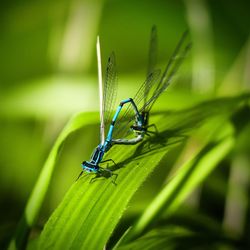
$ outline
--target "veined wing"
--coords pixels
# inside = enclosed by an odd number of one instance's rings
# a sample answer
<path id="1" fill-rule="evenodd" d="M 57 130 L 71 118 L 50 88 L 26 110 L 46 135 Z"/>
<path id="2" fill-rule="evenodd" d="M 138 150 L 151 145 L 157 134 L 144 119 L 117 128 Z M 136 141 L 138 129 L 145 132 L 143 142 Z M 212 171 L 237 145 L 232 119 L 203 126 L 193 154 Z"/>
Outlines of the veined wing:
<path id="1" fill-rule="evenodd" d="M 133 107 L 130 103 L 127 107 L 121 116 L 117 119 L 113 135 L 114 139 L 121 139 L 128 135 L 127 134 L 130 128 L 130 123 L 135 121 L 135 115 Z M 143 99 L 144 101 L 145 95 L 145 89 L 150 92 L 150 91 L 154 91 L 152 90 L 158 85 L 156 84 L 160 79 L 160 74 L 161 74 L 160 70 L 155 70 L 154 72 L 150 73 L 146 80 L 140 87 L 133 99 L 139 111 L 143 108 L 144 104 Z"/>
<path id="2" fill-rule="evenodd" d="M 157 60 L 157 50 L 158 44 L 157 33 L 157 29 L 155 25 L 154 25 L 151 30 L 149 48 L 148 56 L 148 60 L 147 75 L 145 76 L 149 76 L 154 70 L 156 66 Z M 145 84 L 144 95 L 144 107 L 145 105 L 145 104 L 148 100 L 148 95 L 150 90 L 150 86 L 146 85 Z"/>
<path id="3" fill-rule="evenodd" d="M 116 102 L 117 90 L 117 78 L 116 63 L 115 56 L 114 52 L 112 52 L 108 60 L 106 71 L 104 86 L 104 113 L 104 118 L 105 134 L 106 133 L 110 126 L 112 118 L 114 118 L 112 116 Z"/>
<path id="4" fill-rule="evenodd" d="M 188 31 L 184 32 L 173 53 L 165 69 L 159 82 L 157 87 L 150 98 L 147 101 L 144 105 L 141 110 L 145 110 L 150 111 L 153 105 L 161 93 L 168 87 L 183 61 L 186 57 L 187 54 L 191 47 L 191 43 L 186 41 L 188 40 L 187 39 Z"/>
<path id="5" fill-rule="evenodd" d="M 153 70 L 153 67 L 155 67 L 156 59 L 156 42 L 157 36 L 156 31 L 156 27 L 152 27 L 149 57 L 149 63 L 148 70 L 153 72 L 150 72 L 145 82 L 141 86 L 133 99 L 137 107 L 140 112 L 145 111 L 149 112 L 152 107 L 154 103 L 162 92 L 166 89 L 171 82 L 174 76 L 179 68 L 191 46 L 191 44 L 186 42 L 187 32 L 184 33 L 173 53 L 161 77 L 160 76 L 160 70 Z M 131 123 L 135 121 L 135 117 L 132 105 L 130 103 L 125 111 L 116 122 L 116 127 L 112 137 L 121 139 L 125 137 L 128 133 Z M 144 100 L 144 102 L 141 101 Z"/>
<path id="6" fill-rule="evenodd" d="M 152 92 L 153 87 L 157 86 L 156 84 L 159 79 L 160 74 L 160 70 L 155 70 L 155 68 L 157 60 L 157 29 L 155 25 L 154 25 L 151 30 L 149 49 L 148 60 L 147 76 L 146 80 L 140 87 L 133 99 L 139 111 L 142 107 L 144 107 L 148 100 L 149 93 Z M 134 123 L 135 117 L 134 110 L 131 104 L 130 103 L 116 123 L 116 127 L 113 136 L 116 138 L 122 138 L 127 135 L 129 129 L 132 124 L 129 124 L 133 121 Z"/>

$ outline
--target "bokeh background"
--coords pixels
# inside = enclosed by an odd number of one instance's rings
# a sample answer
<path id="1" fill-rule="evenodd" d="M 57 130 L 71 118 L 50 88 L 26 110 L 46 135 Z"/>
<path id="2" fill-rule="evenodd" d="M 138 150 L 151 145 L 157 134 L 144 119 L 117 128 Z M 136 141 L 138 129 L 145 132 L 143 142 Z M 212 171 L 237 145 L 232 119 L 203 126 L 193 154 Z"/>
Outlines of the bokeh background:
<path id="1" fill-rule="evenodd" d="M 79 111 L 91 112 L 99 109 L 95 44 L 98 33 L 101 41 L 103 68 L 111 51 L 115 52 L 117 61 L 119 81 L 118 99 L 133 95 L 140 84 L 144 81 L 146 73 L 149 40 L 152 24 L 157 26 L 159 39 L 158 64 L 161 66 L 165 65 L 183 31 L 189 29 L 193 47 L 184 64 L 177 80 L 156 106 L 159 108 L 180 109 L 211 98 L 223 96 L 233 96 L 250 90 L 250 19 L 249 15 L 250 1 L 202 0 L 164 1 L 78 0 L 46 1 L 14 0 L 1 2 L 0 15 L 0 178 L 0 234 L 1 246 L 4 246 L 14 230 L 33 186 L 54 141 L 70 116 Z M 38 230 L 58 204 L 68 188 L 79 174 L 81 161 L 88 158 L 93 148 L 98 142 L 98 123 L 73 135 L 65 144 L 60 157 L 45 204 L 39 219 Z M 215 175 L 215 180 L 219 193 L 224 191 L 218 179 L 228 178 L 229 170 L 224 170 Z M 215 217 L 222 214 L 219 200 L 212 213 Z M 244 172 L 243 181 L 249 189 L 249 171 Z M 152 197 L 155 183 L 151 183 L 148 200 Z M 242 165 L 249 167 L 249 160 Z M 248 195 L 242 199 L 248 203 Z"/>

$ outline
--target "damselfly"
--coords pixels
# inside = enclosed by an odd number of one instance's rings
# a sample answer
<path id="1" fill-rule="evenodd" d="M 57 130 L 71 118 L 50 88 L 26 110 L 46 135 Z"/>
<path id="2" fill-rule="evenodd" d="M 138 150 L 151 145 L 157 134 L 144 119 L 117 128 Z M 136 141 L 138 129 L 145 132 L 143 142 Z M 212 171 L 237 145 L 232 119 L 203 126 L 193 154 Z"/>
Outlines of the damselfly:
<path id="1" fill-rule="evenodd" d="M 100 143 L 95 149 L 89 161 L 83 161 L 82 166 L 83 170 L 79 176 L 84 172 L 97 174 L 99 176 L 103 176 L 108 173 L 111 177 L 113 174 L 110 169 L 100 167 L 100 163 L 112 161 L 115 165 L 113 159 L 103 160 L 104 154 L 111 148 L 114 143 L 112 139 L 115 123 L 124 105 L 130 103 L 132 107 L 135 119 L 139 123 L 136 119 L 140 116 L 138 110 L 132 98 L 124 99 L 126 100 L 121 101 L 111 121 L 113 107 L 115 102 L 117 79 L 115 56 L 113 52 L 109 58 L 106 70 L 106 74 L 105 81 L 103 87 L 102 76 L 101 63 L 100 48 L 99 37 L 97 40 L 97 47 L 98 69 L 99 89 L 100 111 Z M 136 137 L 138 138 L 131 139 L 130 143 L 139 141 L 141 136 Z M 109 127 L 106 138 L 105 137 L 105 128 Z"/>
<path id="2" fill-rule="evenodd" d="M 136 116 L 136 120 L 131 114 L 131 109 L 134 108 L 130 105 L 126 110 L 123 115 L 117 121 L 116 125 L 118 129 L 114 132 L 114 137 L 121 138 L 126 137 L 128 123 L 134 122 L 130 127 L 136 135 L 135 142 L 139 141 L 143 138 L 145 134 L 148 135 L 156 132 L 149 131 L 149 127 L 154 126 L 157 132 L 156 126 L 153 124 L 149 124 L 149 114 L 154 104 L 158 98 L 166 89 L 172 81 L 181 64 L 186 56 L 191 47 L 191 43 L 187 41 L 188 32 L 184 32 L 167 64 L 165 69 L 162 74 L 160 70 L 155 69 L 156 62 L 157 48 L 157 31 L 155 26 L 152 27 L 149 51 L 149 56 L 147 74 L 148 75 L 146 80 L 141 86 L 137 92 L 133 99 L 139 111 L 139 115 Z M 113 139 L 113 142 L 117 144 L 131 144 L 131 140 L 121 139 Z"/>
<path id="3" fill-rule="evenodd" d="M 106 172 L 110 176 L 114 175 L 110 169 L 100 167 L 100 163 L 111 161 L 115 164 L 113 159 L 103 160 L 104 154 L 115 144 L 120 144 L 129 145 L 136 144 L 142 140 L 145 134 L 151 133 L 148 128 L 155 125 L 149 125 L 149 113 L 153 105 L 160 95 L 169 85 L 191 46 L 191 43 L 186 44 L 187 31 L 184 33 L 169 61 L 162 75 L 160 70 L 156 70 L 154 69 L 156 62 L 156 49 L 157 37 L 155 25 L 152 29 L 151 36 L 149 53 L 148 76 L 146 80 L 139 89 L 133 99 L 129 98 L 122 101 L 118 107 L 111 121 L 113 107 L 115 103 L 117 80 L 116 66 L 114 53 L 112 53 L 108 61 L 105 81 L 103 87 L 102 79 L 100 49 L 99 38 L 97 44 L 98 68 L 100 107 L 100 139 L 101 143 L 96 147 L 89 161 L 82 162 L 83 171 L 90 173 L 94 173 L 100 176 L 105 175 Z M 135 136 L 132 138 L 126 138 L 129 126 Z M 118 117 L 124 105 L 125 104 L 130 104 L 125 111 L 122 116 Z M 105 129 L 109 127 L 106 138 L 105 137 Z M 133 125 L 129 125 L 132 121 Z"/>

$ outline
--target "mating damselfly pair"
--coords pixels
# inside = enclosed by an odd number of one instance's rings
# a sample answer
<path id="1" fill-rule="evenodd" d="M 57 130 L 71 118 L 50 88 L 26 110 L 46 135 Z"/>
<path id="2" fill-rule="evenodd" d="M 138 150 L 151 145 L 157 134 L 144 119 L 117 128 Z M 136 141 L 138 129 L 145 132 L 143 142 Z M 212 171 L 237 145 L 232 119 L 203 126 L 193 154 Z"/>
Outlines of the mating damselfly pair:
<path id="1" fill-rule="evenodd" d="M 101 167 L 99 164 L 111 161 L 115 164 L 115 162 L 111 159 L 103 160 L 105 154 L 114 144 L 131 145 L 139 143 L 145 136 L 156 132 L 148 130 L 155 124 L 149 124 L 149 114 L 152 107 L 155 102 L 164 90 L 168 87 L 190 48 L 191 44 L 187 40 L 187 32 L 184 32 L 166 66 L 162 74 L 160 69 L 155 69 L 156 65 L 157 45 L 157 31 L 155 26 L 153 26 L 151 33 L 147 74 L 146 80 L 141 86 L 133 98 L 129 98 L 121 101 L 113 115 L 113 109 L 115 101 L 117 82 L 116 62 L 114 53 L 109 57 L 106 69 L 106 75 L 103 84 L 102 77 L 101 58 L 99 38 L 97 40 L 98 77 L 99 81 L 100 118 L 100 143 L 95 149 L 89 161 L 83 161 L 82 166 L 83 170 L 80 175 L 84 172 L 96 174 L 97 177 L 106 175 L 107 173 L 109 176 L 116 175 L 110 169 Z M 128 131 L 132 131 L 133 136 L 128 138 L 127 137 Z M 121 114 L 122 109 L 126 109 L 122 112 Z"/>

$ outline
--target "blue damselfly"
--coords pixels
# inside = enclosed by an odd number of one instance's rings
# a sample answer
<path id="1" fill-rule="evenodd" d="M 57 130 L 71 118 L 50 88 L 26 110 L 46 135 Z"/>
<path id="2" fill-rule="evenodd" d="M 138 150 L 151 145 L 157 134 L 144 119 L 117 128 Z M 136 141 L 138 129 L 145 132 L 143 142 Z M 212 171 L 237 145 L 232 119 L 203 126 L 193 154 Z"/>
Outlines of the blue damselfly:
<path id="1" fill-rule="evenodd" d="M 156 126 L 153 124 L 149 124 L 149 114 L 154 104 L 159 97 L 166 89 L 170 85 L 180 66 L 187 54 L 191 47 L 191 43 L 188 40 L 188 31 L 184 32 L 175 49 L 167 64 L 165 69 L 162 74 L 160 70 L 155 68 L 156 64 L 157 48 L 157 31 L 155 26 L 152 27 L 151 36 L 149 50 L 149 56 L 147 74 L 147 79 L 141 86 L 137 92 L 133 99 L 139 111 L 139 115 L 136 116 L 136 120 L 131 114 L 131 109 L 133 108 L 130 104 L 124 113 L 117 121 L 116 125 L 117 129 L 114 133 L 114 137 L 120 138 L 124 138 L 128 132 L 127 128 L 129 123 L 134 122 L 130 127 L 137 137 L 134 140 L 136 144 L 139 141 L 143 138 L 145 134 L 148 135 L 155 132 L 147 130 L 151 127 L 154 126 L 157 132 Z M 131 144 L 131 140 L 123 139 L 113 139 L 114 144 Z"/>
<path id="2" fill-rule="evenodd" d="M 140 117 L 139 112 L 132 98 L 124 99 L 126 100 L 121 101 L 112 119 L 112 115 L 113 107 L 115 103 L 117 80 L 116 63 L 115 56 L 113 52 L 109 58 L 106 70 L 106 75 L 105 80 L 103 86 L 101 64 L 100 48 L 99 37 L 97 40 L 97 47 L 98 69 L 99 89 L 100 111 L 100 143 L 93 152 L 90 161 L 82 161 L 82 168 L 83 170 L 79 176 L 84 172 L 93 173 L 99 176 L 105 175 L 107 172 L 111 176 L 113 175 L 112 171 L 107 168 L 103 168 L 99 165 L 102 163 L 111 161 L 115 164 L 113 159 L 103 160 L 104 154 L 111 148 L 114 143 L 112 138 L 116 120 L 117 120 L 120 113 L 124 105 L 130 103 L 133 109 L 134 117 Z M 138 138 L 130 140 L 132 144 L 134 140 L 135 141 L 139 141 Z M 109 128 L 107 132 L 104 129 Z"/>

